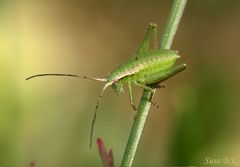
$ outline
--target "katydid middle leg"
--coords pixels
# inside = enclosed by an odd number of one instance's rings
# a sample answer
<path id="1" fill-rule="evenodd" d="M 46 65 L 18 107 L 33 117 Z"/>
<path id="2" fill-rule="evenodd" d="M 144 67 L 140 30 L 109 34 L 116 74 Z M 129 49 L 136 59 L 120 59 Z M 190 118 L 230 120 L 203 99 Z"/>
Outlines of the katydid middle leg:
<path id="1" fill-rule="evenodd" d="M 128 81 L 129 97 L 130 101 L 132 107 L 135 112 L 137 112 L 137 109 L 135 105 L 134 104 L 133 100 L 133 96 L 131 84 L 131 81 Z"/>

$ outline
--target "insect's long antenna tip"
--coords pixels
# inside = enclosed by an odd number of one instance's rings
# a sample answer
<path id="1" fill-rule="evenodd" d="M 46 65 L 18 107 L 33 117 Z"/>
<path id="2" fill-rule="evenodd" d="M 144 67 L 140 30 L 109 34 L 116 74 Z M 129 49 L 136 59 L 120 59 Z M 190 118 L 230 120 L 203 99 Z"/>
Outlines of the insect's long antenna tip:
<path id="1" fill-rule="evenodd" d="M 35 75 L 25 78 L 25 80 L 29 80 L 38 76 L 39 75 Z"/>
<path id="2" fill-rule="evenodd" d="M 108 80 L 105 78 L 99 78 L 89 77 L 85 75 L 81 75 L 69 74 L 53 73 L 48 73 L 44 74 L 39 74 L 33 75 L 25 79 L 26 80 L 27 80 L 38 77 L 49 76 L 55 76 L 68 77 L 72 77 L 86 79 L 96 81 L 105 82 Z"/>
<path id="3" fill-rule="evenodd" d="M 25 80 L 29 80 L 35 76 L 31 76 L 26 78 L 25 79 Z"/>
<path id="4" fill-rule="evenodd" d="M 90 137 L 90 145 L 89 145 L 91 149 L 92 145 L 93 137 L 94 127 L 96 119 L 99 106 L 100 102 L 100 100 L 102 97 L 107 87 L 111 85 L 112 84 L 108 83 L 106 84 L 105 85 L 102 90 L 99 96 L 98 97 L 97 104 L 96 105 L 94 114 L 93 119 L 91 124 Z"/>

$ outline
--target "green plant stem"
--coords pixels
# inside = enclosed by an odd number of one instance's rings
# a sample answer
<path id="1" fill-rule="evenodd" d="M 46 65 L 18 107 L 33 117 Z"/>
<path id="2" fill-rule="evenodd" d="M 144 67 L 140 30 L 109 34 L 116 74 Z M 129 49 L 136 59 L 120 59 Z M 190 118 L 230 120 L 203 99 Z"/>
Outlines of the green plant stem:
<path id="1" fill-rule="evenodd" d="M 152 92 L 144 89 L 138 109 L 138 111 L 134 121 L 128 141 L 122 161 L 121 166 L 122 167 L 131 167 L 133 162 L 134 157 L 141 137 L 146 120 L 151 106 L 151 102 L 154 96 L 155 90 Z M 160 42 L 160 48 L 163 49 L 170 49 L 174 36 L 176 32 L 184 10 L 187 0 L 174 0 L 168 19 L 161 39 Z"/>
<path id="2" fill-rule="evenodd" d="M 171 9 L 170 14 L 163 32 L 162 37 L 160 41 L 160 48 L 163 49 L 170 49 L 170 48 L 172 44 L 173 39 L 175 35 L 179 24 L 183 13 L 187 2 L 187 0 L 174 0 L 174 2 Z"/>

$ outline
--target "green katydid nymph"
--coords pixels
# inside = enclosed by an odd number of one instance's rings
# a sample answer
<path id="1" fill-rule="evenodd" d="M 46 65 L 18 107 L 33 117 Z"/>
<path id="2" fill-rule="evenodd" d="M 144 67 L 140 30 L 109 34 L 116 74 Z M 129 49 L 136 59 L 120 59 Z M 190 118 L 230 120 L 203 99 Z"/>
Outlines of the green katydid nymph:
<path id="1" fill-rule="evenodd" d="M 31 76 L 26 79 L 27 80 L 37 77 L 44 76 L 63 76 L 78 77 L 91 80 L 97 81 L 106 82 L 99 95 L 95 109 L 94 115 L 91 127 L 90 136 L 90 148 L 92 144 L 93 131 L 97 113 L 98 111 L 100 100 L 104 93 L 107 88 L 111 86 L 114 91 L 119 94 L 124 92 L 123 86 L 124 84 L 128 85 L 130 102 L 133 109 L 136 111 L 138 111 L 133 102 L 133 98 L 131 84 L 133 84 L 147 90 L 153 91 L 157 87 L 155 86 L 159 84 L 163 81 L 186 69 L 186 64 L 181 64 L 174 67 L 173 66 L 178 58 L 180 57 L 177 51 L 173 50 L 166 50 L 158 49 L 156 40 L 157 36 L 157 28 L 156 24 L 151 23 L 148 28 L 144 39 L 137 50 L 136 54 L 124 63 L 119 66 L 112 71 L 106 78 L 96 78 L 85 76 L 69 74 L 51 74 L 53 73 L 45 74 L 39 74 Z M 150 48 L 153 44 L 153 49 Z"/>

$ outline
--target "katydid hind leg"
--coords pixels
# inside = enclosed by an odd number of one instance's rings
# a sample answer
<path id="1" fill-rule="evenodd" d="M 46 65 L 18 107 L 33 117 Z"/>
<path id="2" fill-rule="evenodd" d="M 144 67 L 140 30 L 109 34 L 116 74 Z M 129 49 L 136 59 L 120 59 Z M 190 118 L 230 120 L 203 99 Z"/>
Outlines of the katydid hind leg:
<path id="1" fill-rule="evenodd" d="M 154 23 L 150 23 L 149 25 L 143 41 L 141 43 L 138 49 L 137 50 L 136 54 L 138 55 L 136 56 L 141 56 L 143 52 L 149 51 L 151 42 L 153 39 L 154 43 L 154 49 L 158 48 L 157 47 L 157 40 L 155 40 L 155 39 L 157 35 L 157 25 Z"/>
<path id="2" fill-rule="evenodd" d="M 166 73 L 165 74 L 165 75 L 161 80 L 159 83 L 164 81 L 172 77 L 181 72 L 187 68 L 186 64 L 182 64 L 178 65 L 172 69 L 170 70 Z"/>
<path id="3" fill-rule="evenodd" d="M 156 73 L 157 74 L 152 74 L 151 76 L 147 76 L 143 79 L 140 80 L 142 81 L 139 81 L 141 84 L 148 85 L 152 87 L 152 84 L 154 89 L 155 87 L 155 85 L 159 85 L 162 82 L 174 76 L 182 71 L 186 69 L 186 64 L 181 64 L 174 67 L 171 69 Z"/>
<path id="4" fill-rule="evenodd" d="M 135 105 L 134 106 L 133 96 L 131 84 L 131 81 L 128 81 L 129 97 L 130 101 L 132 107 L 135 112 L 137 112 L 137 109 Z"/>
<path id="5" fill-rule="evenodd" d="M 158 49 L 158 45 L 157 32 L 157 26 L 154 30 L 153 35 L 153 50 L 157 50 Z"/>

